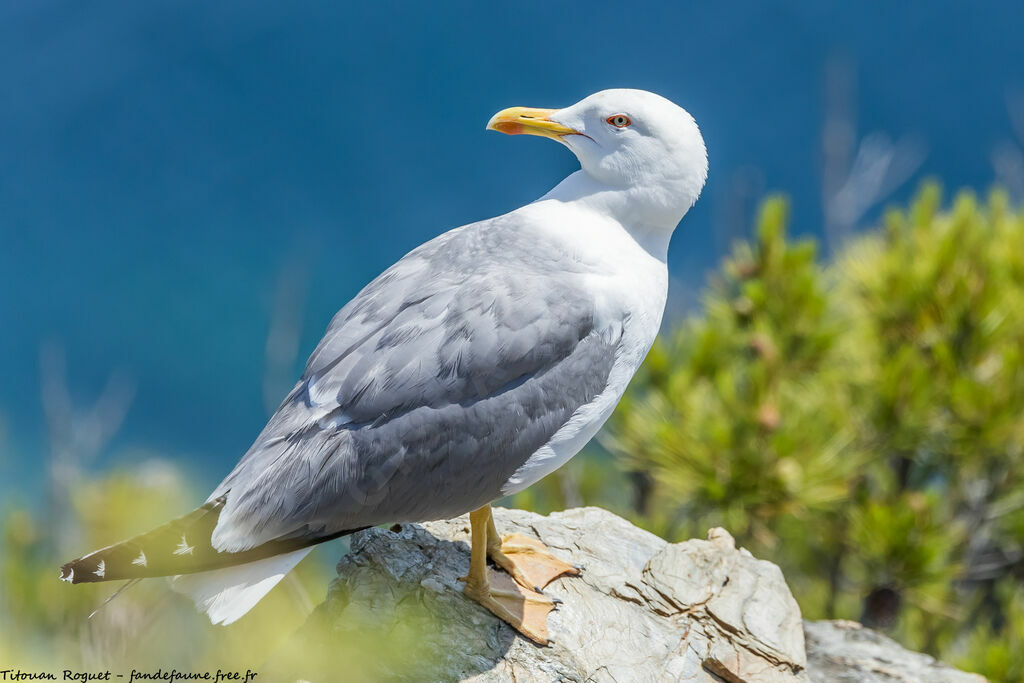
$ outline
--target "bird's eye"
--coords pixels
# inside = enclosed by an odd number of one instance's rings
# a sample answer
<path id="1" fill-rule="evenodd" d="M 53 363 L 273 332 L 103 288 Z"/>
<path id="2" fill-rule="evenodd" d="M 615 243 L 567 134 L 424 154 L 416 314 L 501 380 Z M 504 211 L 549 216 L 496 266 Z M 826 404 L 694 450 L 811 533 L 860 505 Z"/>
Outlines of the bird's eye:
<path id="1" fill-rule="evenodd" d="M 610 116 L 606 120 L 606 122 L 611 125 L 618 128 L 623 128 L 628 127 L 631 123 L 630 118 L 624 114 L 618 114 Z"/>

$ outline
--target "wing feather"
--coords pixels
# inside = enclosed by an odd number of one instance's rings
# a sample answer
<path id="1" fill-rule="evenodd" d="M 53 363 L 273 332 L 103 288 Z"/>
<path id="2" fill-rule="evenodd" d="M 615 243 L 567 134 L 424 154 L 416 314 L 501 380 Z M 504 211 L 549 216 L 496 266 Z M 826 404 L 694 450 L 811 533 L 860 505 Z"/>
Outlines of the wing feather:
<path id="1" fill-rule="evenodd" d="M 595 304 L 582 282 L 590 274 L 584 264 L 562 258 L 557 246 L 497 219 L 451 231 L 415 250 L 375 280 L 335 316 L 298 382 L 247 454 L 212 495 L 227 499 L 213 536 L 213 547 L 234 553 L 283 536 L 324 535 L 341 528 L 454 516 L 499 497 L 502 484 L 578 410 L 604 391 L 617 351 L 621 328 L 600 329 L 595 321 Z"/>

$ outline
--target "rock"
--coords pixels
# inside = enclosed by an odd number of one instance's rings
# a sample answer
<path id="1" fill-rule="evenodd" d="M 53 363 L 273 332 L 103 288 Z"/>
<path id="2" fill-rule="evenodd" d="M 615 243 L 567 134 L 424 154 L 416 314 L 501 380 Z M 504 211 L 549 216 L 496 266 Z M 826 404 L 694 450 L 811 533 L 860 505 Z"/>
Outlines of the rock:
<path id="1" fill-rule="evenodd" d="M 480 683 L 498 681 L 767 681 L 917 680 L 917 672 L 928 670 L 928 681 L 943 681 L 945 673 L 962 676 L 949 681 L 978 681 L 923 656 L 907 652 L 878 635 L 867 650 L 864 639 L 840 637 L 853 632 L 826 622 L 807 626 L 813 647 L 809 664 L 800 612 L 779 568 L 737 547 L 727 531 L 712 528 L 707 539 L 671 544 L 600 508 L 580 508 L 545 516 L 497 507 L 493 512 L 500 533 L 520 532 L 541 539 L 558 557 L 585 567 L 581 576 L 556 579 L 544 591 L 564 601 L 547 619 L 554 645 L 539 648 L 463 595 L 459 578 L 467 572 L 469 560 L 469 518 L 371 529 L 355 534 L 326 599 L 283 656 L 273 659 L 270 679 L 335 680 L 342 666 L 345 680 L 465 680 Z M 892 671 L 907 671 L 907 678 L 861 678 L 861 671 L 882 671 L 879 658 L 891 646 Z"/>
<path id="2" fill-rule="evenodd" d="M 984 683 L 984 677 L 959 671 L 926 655 L 906 650 L 890 638 L 850 621 L 805 622 L 805 632 L 808 655 L 810 680 L 816 683 L 887 683 L 917 681 L 932 683 Z"/>

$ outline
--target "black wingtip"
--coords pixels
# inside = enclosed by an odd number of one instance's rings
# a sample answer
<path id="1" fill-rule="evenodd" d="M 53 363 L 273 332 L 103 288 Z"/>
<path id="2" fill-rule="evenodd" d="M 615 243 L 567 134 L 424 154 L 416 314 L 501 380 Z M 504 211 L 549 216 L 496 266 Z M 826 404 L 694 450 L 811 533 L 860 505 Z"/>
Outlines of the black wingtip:
<path id="1" fill-rule="evenodd" d="M 111 546 L 88 554 L 64 564 L 60 571 L 60 580 L 73 584 L 99 582 L 119 578 L 116 576 L 108 576 L 107 567 L 109 559 L 108 552 L 115 546 Z"/>
<path id="2" fill-rule="evenodd" d="M 61 568 L 59 577 L 61 581 L 67 582 L 72 584 L 76 583 L 73 562 L 63 565 Z"/>
<path id="3" fill-rule="evenodd" d="M 212 546 L 210 539 L 224 501 L 222 497 L 146 533 L 92 552 L 61 566 L 60 580 L 73 584 L 135 579 L 202 572 L 246 563 L 289 552 L 359 531 L 359 528 L 341 531 L 317 537 L 285 537 L 273 540 L 245 551 L 235 553 L 221 552 Z"/>
<path id="4" fill-rule="evenodd" d="M 72 561 L 65 564 L 61 567 L 60 580 L 72 584 L 76 584 L 88 582 L 96 582 L 104 580 L 105 568 L 105 563 L 102 559 L 97 562 L 93 562 L 91 568 L 85 565 L 86 556 Z"/>

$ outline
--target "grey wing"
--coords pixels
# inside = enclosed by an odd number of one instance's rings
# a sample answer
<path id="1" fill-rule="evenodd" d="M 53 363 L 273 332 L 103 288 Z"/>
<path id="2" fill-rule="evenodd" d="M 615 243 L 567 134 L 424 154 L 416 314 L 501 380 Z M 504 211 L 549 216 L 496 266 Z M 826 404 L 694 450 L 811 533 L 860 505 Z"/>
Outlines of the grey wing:
<path id="1" fill-rule="evenodd" d="M 606 389 L 622 328 L 595 328 L 594 303 L 559 257 L 533 258 L 550 252 L 494 225 L 480 224 L 444 235 L 413 252 L 374 281 L 336 315 L 299 381 L 242 461 L 211 496 L 228 498 L 212 540 L 219 550 L 238 551 L 281 537 L 314 537 L 386 522 L 432 519 L 458 515 L 499 497 L 502 485 L 580 409 Z"/>

